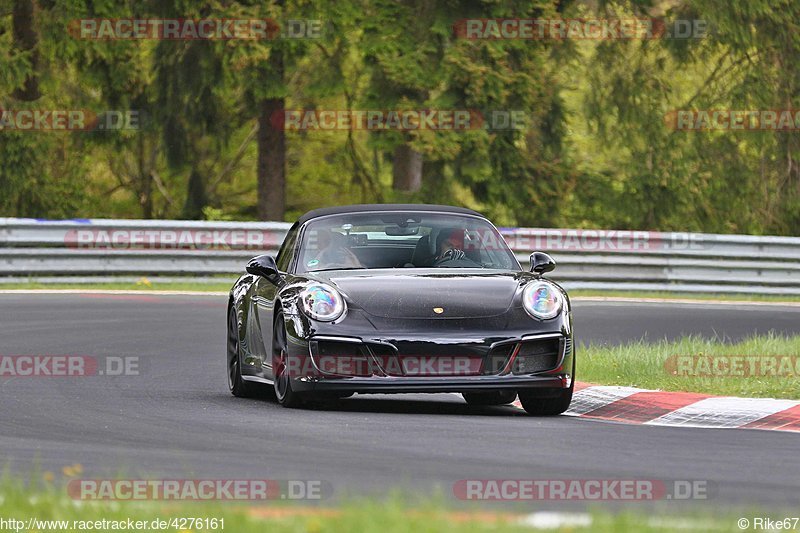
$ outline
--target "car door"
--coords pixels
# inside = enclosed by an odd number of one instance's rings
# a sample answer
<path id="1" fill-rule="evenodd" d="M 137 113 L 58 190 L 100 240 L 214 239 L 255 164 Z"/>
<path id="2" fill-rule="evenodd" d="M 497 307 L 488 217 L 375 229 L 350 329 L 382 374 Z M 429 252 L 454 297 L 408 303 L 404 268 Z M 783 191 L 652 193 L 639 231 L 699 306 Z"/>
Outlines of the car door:
<path id="1" fill-rule="evenodd" d="M 265 377 L 272 378 L 272 339 L 276 297 L 283 284 L 281 279 L 276 283 L 260 276 L 254 285 L 251 300 L 251 313 L 256 323 L 253 331 L 258 331 L 259 335 L 253 344 L 259 364 Z M 289 230 L 276 259 L 276 263 L 280 272 L 285 273 L 290 269 L 296 247 L 298 231 L 296 225 Z"/>

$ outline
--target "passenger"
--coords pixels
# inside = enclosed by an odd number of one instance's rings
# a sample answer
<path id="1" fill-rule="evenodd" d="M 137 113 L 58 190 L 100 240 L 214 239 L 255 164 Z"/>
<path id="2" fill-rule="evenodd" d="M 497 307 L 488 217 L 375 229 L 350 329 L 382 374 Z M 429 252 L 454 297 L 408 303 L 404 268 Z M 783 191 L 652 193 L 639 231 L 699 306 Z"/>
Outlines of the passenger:
<path id="1" fill-rule="evenodd" d="M 337 268 L 364 268 L 364 266 L 349 247 L 346 235 L 333 231 L 320 231 L 318 238 L 321 250 L 316 258 L 318 261 L 315 270 Z"/>

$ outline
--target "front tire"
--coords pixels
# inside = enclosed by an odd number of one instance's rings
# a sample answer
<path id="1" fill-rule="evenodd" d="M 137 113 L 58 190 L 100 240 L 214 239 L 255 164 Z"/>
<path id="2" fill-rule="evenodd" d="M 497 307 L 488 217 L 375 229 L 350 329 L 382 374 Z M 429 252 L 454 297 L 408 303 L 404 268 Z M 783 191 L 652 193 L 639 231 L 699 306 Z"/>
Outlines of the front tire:
<path id="1" fill-rule="evenodd" d="M 517 398 L 517 392 L 514 390 L 510 391 L 502 390 L 497 391 L 461 393 L 463 397 L 468 404 L 472 406 L 493 406 L 506 405 L 511 403 Z"/>
<path id="2" fill-rule="evenodd" d="M 291 408 L 301 407 L 303 403 L 301 395 L 292 389 L 292 380 L 290 374 L 288 360 L 288 345 L 285 324 L 283 317 L 280 313 L 276 318 L 273 330 L 273 339 L 272 343 L 273 355 L 274 391 L 278 403 L 284 407 Z"/>
<path id="3" fill-rule="evenodd" d="M 563 414 L 569 407 L 572 399 L 574 388 L 574 380 L 572 384 L 568 389 L 558 390 L 553 396 L 553 392 L 544 393 L 534 390 L 519 390 L 519 398 L 523 407 L 528 414 L 536 416 L 553 416 Z"/>

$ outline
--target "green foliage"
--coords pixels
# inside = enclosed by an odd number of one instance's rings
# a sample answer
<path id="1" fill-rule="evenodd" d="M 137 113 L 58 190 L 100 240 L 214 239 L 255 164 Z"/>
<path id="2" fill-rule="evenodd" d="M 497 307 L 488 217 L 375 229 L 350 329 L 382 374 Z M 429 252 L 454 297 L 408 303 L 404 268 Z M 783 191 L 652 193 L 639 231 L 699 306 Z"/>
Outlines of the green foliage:
<path id="1" fill-rule="evenodd" d="M 800 132 L 673 131 L 664 120 L 677 109 L 784 109 L 798 107 L 800 6 L 791 0 L 719 0 L 564 2 L 377 0 L 237 2 L 36 0 L 37 62 L 14 41 L 10 0 L 2 0 L 0 14 L 0 109 L 139 110 L 142 128 L 131 132 L 0 132 L 0 214 L 8 216 L 256 218 L 257 119 L 263 98 L 285 98 L 287 109 L 455 109 L 521 112 L 526 120 L 520 128 L 458 131 L 379 131 L 287 132 L 287 219 L 320 205 L 375 201 L 443 202 L 479 208 L 503 225 L 559 226 L 788 234 L 800 234 Z M 521 40 L 474 40 L 459 38 L 453 25 L 466 18 L 551 18 L 562 17 L 650 17 L 707 21 L 712 31 L 705 38 L 601 41 Z M 216 41 L 81 40 L 67 30 L 79 18 L 268 18 L 283 24 L 290 19 L 324 21 L 320 38 Z M 423 155 L 422 190 L 410 193 L 391 189 L 394 149 L 404 143 Z M 33 75 L 43 96 L 37 102 L 19 102 L 12 95 Z"/>
<path id="2" fill-rule="evenodd" d="M 667 19 L 705 20 L 712 31 L 704 38 L 604 42 L 585 51 L 582 63 L 590 83 L 576 89 L 584 98 L 583 113 L 574 119 L 577 128 L 585 127 L 587 138 L 582 148 L 589 154 L 602 154 L 602 163 L 585 167 L 587 172 L 600 175 L 593 182 L 605 181 L 613 192 L 611 220 L 605 224 L 647 229 L 753 233 L 800 234 L 795 211 L 800 193 L 800 175 L 797 163 L 798 131 L 676 131 L 664 126 L 665 118 L 677 110 L 731 109 L 736 110 L 795 109 L 800 88 L 797 69 L 785 67 L 799 59 L 800 45 L 791 30 L 800 20 L 800 10 L 794 2 L 742 1 L 724 2 L 693 0 L 677 3 L 666 12 Z M 636 1 L 605 6 L 605 15 L 614 16 L 652 15 L 652 9 L 640 7 Z"/>

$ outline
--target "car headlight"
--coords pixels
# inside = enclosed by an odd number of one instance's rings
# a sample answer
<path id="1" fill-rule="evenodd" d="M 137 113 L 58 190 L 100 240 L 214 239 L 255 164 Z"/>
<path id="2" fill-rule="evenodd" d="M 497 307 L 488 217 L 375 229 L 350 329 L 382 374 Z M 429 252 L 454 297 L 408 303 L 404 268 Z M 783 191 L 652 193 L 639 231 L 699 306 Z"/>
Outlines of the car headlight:
<path id="1" fill-rule="evenodd" d="M 535 281 L 527 284 L 524 289 L 522 297 L 523 301 L 523 306 L 528 314 L 535 318 L 544 319 L 550 319 L 555 317 L 561 312 L 564 302 L 563 296 L 556 286 L 551 283 L 544 281 Z"/>
<path id="2" fill-rule="evenodd" d="M 303 311 L 311 318 L 315 320 L 327 322 L 333 321 L 342 316 L 345 309 L 345 305 L 344 300 L 337 290 L 329 286 L 317 283 L 315 283 L 306 287 L 300 295 L 301 303 Z"/>

